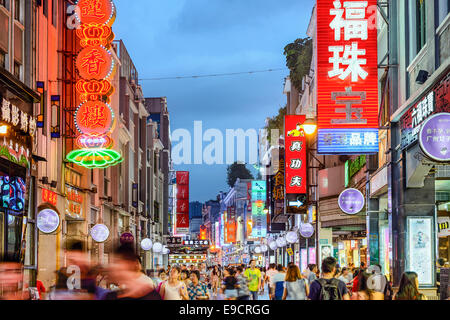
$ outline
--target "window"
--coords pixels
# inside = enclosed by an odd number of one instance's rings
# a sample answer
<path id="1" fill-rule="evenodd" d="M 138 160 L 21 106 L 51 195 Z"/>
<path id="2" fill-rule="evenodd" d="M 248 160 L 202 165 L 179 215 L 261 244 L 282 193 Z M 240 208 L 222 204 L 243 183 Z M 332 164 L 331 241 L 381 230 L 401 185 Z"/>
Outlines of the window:
<path id="1" fill-rule="evenodd" d="M 53 26 L 57 26 L 57 11 L 58 13 L 57 2 L 59 1 L 55 0 L 52 0 L 52 22 Z"/>
<path id="2" fill-rule="evenodd" d="M 22 8 L 22 1 L 20 0 L 15 0 L 14 3 L 14 16 L 15 20 L 16 20 L 22 23 L 22 16 L 21 12 Z"/>
<path id="3" fill-rule="evenodd" d="M 438 25 L 440 25 L 444 20 L 448 14 L 449 13 L 450 5 L 450 0 L 438 0 L 438 12 L 439 16 Z"/>
<path id="4" fill-rule="evenodd" d="M 42 0 L 43 6 L 43 13 L 45 17 L 48 17 L 48 0 Z"/>
<path id="5" fill-rule="evenodd" d="M 0 6 L 1 6 L 5 7 L 8 11 L 10 8 L 10 3 L 9 5 L 10 0 L 0 0 Z"/>
<path id="6" fill-rule="evenodd" d="M 14 63 L 14 73 L 13 73 L 15 77 L 17 77 L 19 80 L 21 77 L 21 65 L 19 63 L 15 62 Z"/>
<path id="7" fill-rule="evenodd" d="M 426 9 L 425 0 L 416 0 L 416 20 L 417 42 L 417 53 L 422 49 L 426 42 Z"/>
<path id="8" fill-rule="evenodd" d="M 109 180 L 107 176 L 107 169 L 103 169 L 104 173 L 104 196 L 108 196 L 109 194 Z"/>
<path id="9" fill-rule="evenodd" d="M 6 54 L 4 52 L 0 51 L 0 67 L 5 68 L 6 68 Z"/>

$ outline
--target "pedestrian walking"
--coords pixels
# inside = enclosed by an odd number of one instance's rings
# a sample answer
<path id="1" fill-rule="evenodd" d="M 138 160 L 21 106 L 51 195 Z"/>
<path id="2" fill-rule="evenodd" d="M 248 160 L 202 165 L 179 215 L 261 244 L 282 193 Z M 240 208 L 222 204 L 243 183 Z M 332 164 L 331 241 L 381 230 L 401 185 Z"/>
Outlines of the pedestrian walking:
<path id="1" fill-rule="evenodd" d="M 191 282 L 190 283 L 187 287 L 188 294 L 190 300 L 209 300 L 210 296 L 207 287 L 205 283 L 200 282 L 200 272 L 197 270 L 193 270 L 190 274 L 190 278 Z"/>
<path id="2" fill-rule="evenodd" d="M 249 288 L 253 300 L 258 300 L 258 291 L 261 285 L 261 273 L 256 267 L 256 261 L 251 259 L 250 264 L 250 268 L 245 271 L 244 274 L 249 280 L 250 281 Z"/>
<path id="3" fill-rule="evenodd" d="M 181 268 L 177 266 L 172 266 L 168 281 L 164 282 L 161 286 L 160 295 L 165 300 L 189 300 L 189 295 L 188 295 L 186 286 L 180 279 Z"/>
<path id="4" fill-rule="evenodd" d="M 309 299 L 312 300 L 350 300 L 350 296 L 347 288 L 345 283 L 334 277 L 336 273 L 336 266 L 337 262 L 335 258 L 331 257 L 328 257 L 323 260 L 322 265 L 322 277 L 314 281 L 310 286 Z"/>
<path id="5" fill-rule="evenodd" d="M 419 292 L 419 286 L 418 277 L 417 273 L 413 272 L 404 272 L 402 275 L 398 292 L 395 296 L 394 300 L 427 300 L 426 296 Z"/>
<path id="6" fill-rule="evenodd" d="M 238 292 L 238 296 L 237 300 L 250 300 L 250 296 L 251 294 L 248 286 L 249 282 L 248 278 L 243 275 L 244 270 L 241 265 L 240 267 L 239 265 L 236 269 L 236 275 Z"/>
<path id="7" fill-rule="evenodd" d="M 288 267 L 288 268 L 284 284 L 284 290 L 282 300 L 307 300 L 309 292 L 309 287 L 307 281 L 301 274 L 299 269 L 297 265 L 293 264 Z"/>
<path id="8" fill-rule="evenodd" d="M 224 279 L 222 287 L 223 292 L 226 300 L 236 300 L 238 296 L 238 292 L 237 287 L 238 283 L 236 278 L 232 269 L 225 269 L 224 272 Z"/>
<path id="9" fill-rule="evenodd" d="M 283 295 L 284 291 L 284 282 L 286 278 L 286 272 L 284 272 L 284 268 L 280 263 L 277 267 L 277 272 L 272 278 L 272 294 L 273 300 L 282 300 Z"/>

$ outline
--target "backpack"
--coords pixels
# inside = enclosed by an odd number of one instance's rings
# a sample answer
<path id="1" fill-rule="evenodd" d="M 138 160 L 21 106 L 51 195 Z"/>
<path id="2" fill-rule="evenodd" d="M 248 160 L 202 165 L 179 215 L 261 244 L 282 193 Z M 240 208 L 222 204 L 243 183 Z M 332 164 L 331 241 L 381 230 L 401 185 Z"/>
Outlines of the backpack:
<path id="1" fill-rule="evenodd" d="M 281 300 L 283 296 L 284 290 L 284 281 L 279 281 L 275 283 L 275 290 L 274 294 L 275 296 L 275 300 Z"/>
<path id="2" fill-rule="evenodd" d="M 343 298 L 338 288 L 340 280 L 334 278 L 330 280 L 322 279 L 315 280 L 320 283 L 321 287 L 320 296 L 319 300 L 343 300 Z"/>

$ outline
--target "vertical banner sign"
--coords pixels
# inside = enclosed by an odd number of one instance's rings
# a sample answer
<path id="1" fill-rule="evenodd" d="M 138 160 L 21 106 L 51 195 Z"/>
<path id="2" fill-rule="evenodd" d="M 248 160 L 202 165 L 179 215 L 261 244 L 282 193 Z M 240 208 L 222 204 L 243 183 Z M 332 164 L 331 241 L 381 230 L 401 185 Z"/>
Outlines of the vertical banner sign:
<path id="1" fill-rule="evenodd" d="M 306 187 L 307 183 L 306 174 L 307 173 L 306 166 L 306 138 L 305 133 L 301 126 L 302 126 L 305 120 L 305 115 L 290 115 L 285 117 L 285 170 L 286 184 L 285 186 L 286 194 L 306 194 L 307 189 Z"/>
<path id="2" fill-rule="evenodd" d="M 267 233 L 267 219 L 266 214 L 264 211 L 265 207 L 267 187 L 266 186 L 266 181 L 252 181 L 251 189 L 252 211 L 252 237 L 255 238 L 266 237 Z"/>
<path id="3" fill-rule="evenodd" d="M 216 223 L 215 221 L 215 245 L 216 247 L 220 247 L 221 246 L 220 241 L 220 224 L 218 220 Z"/>
<path id="4" fill-rule="evenodd" d="M 76 4 L 78 8 L 76 11 L 75 16 L 80 25 L 76 32 L 81 48 L 76 58 L 76 65 L 79 75 L 79 79 L 76 84 L 77 99 L 80 103 L 74 115 L 76 128 L 79 132 L 76 142 L 78 149 L 72 151 L 66 156 L 67 161 L 89 169 L 100 168 L 105 168 L 116 165 L 124 160 L 119 152 L 112 149 L 114 142 L 111 136 L 111 132 L 115 126 L 115 116 L 110 104 L 110 98 L 114 91 L 112 80 L 115 67 L 114 59 L 110 49 L 114 36 L 111 27 L 115 20 L 116 10 L 112 0 L 78 0 Z M 52 137 L 59 137 L 59 126 L 52 124 Z"/>
<path id="5" fill-rule="evenodd" d="M 176 174 L 177 196 L 176 215 L 176 234 L 180 235 L 189 233 L 189 172 L 185 171 L 178 171 Z"/>
<path id="6" fill-rule="evenodd" d="M 318 128 L 318 154 L 368 154 L 378 152 L 378 80 L 377 57 L 377 0 L 362 1 L 328 0 L 317 0 L 317 52 Z"/>
<path id="7" fill-rule="evenodd" d="M 418 280 L 420 285 L 434 286 L 434 248 L 433 244 L 434 240 L 433 230 L 434 232 L 433 217 L 409 217 L 407 217 L 408 243 L 407 270 L 416 272 L 418 275 Z"/>
<path id="8" fill-rule="evenodd" d="M 227 220 L 227 242 L 232 243 L 236 243 L 236 235 L 237 227 L 236 218 L 235 207 L 228 207 L 227 210 L 228 215 Z"/>

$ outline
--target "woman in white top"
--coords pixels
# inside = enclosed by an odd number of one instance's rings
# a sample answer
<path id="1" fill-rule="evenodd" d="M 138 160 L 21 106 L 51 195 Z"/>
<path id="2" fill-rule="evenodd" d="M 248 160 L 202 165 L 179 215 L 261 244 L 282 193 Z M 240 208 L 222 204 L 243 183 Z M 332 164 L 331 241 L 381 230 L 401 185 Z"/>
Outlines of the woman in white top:
<path id="1" fill-rule="evenodd" d="M 186 286 L 183 282 L 179 281 L 180 273 L 181 269 L 177 266 L 173 266 L 170 272 L 169 280 L 165 282 L 161 285 L 161 289 L 160 293 L 161 297 L 165 300 L 190 300 L 188 295 Z"/>

